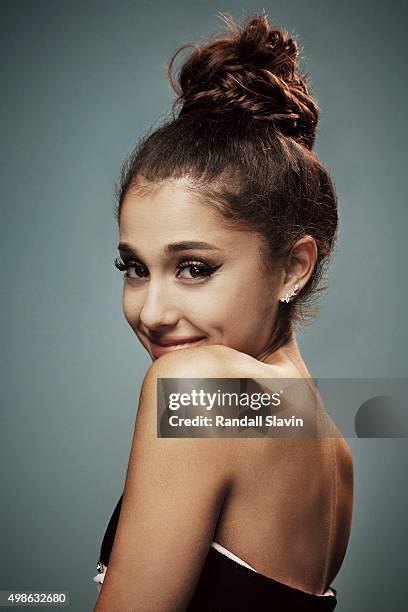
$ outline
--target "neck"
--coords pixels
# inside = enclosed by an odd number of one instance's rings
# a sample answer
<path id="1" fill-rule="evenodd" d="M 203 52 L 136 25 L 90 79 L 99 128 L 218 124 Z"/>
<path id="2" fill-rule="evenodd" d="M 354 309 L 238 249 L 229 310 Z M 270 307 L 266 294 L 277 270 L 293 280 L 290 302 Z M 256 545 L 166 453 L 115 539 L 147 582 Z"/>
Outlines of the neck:
<path id="1" fill-rule="evenodd" d="M 311 377 L 311 376 L 304 362 L 300 352 L 294 331 L 292 332 L 289 341 L 274 352 L 264 356 L 261 360 L 264 363 L 277 366 L 287 366 L 289 365 L 296 368 L 301 375 L 307 378 Z"/>

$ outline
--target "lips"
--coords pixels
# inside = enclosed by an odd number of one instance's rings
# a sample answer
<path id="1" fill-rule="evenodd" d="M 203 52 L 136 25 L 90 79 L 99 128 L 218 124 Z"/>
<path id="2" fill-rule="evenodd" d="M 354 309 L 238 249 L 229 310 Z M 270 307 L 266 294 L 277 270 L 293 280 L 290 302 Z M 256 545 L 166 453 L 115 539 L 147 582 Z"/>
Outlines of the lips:
<path id="1" fill-rule="evenodd" d="M 180 338 L 172 337 L 168 337 L 159 341 L 156 341 L 149 337 L 149 340 L 155 344 L 161 346 L 169 346 L 178 345 L 186 343 L 192 343 L 202 339 L 204 338 L 201 336 L 194 336 L 196 337 Z"/>
<path id="2" fill-rule="evenodd" d="M 168 352 L 174 350 L 196 346 L 204 341 L 207 338 L 203 337 L 195 336 L 197 337 L 182 338 L 178 338 L 170 337 L 165 339 L 161 339 L 160 342 L 154 341 L 149 337 L 148 337 L 151 350 L 153 356 L 157 358 L 163 354 Z"/>

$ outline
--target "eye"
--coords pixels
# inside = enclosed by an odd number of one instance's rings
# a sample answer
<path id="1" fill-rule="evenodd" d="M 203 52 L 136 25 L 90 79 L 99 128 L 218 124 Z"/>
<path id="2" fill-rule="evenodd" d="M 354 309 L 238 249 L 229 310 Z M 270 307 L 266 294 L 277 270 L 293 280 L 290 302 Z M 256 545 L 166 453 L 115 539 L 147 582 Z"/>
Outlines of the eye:
<path id="1" fill-rule="evenodd" d="M 190 260 L 183 260 L 177 264 L 177 269 L 179 272 L 177 277 L 185 280 L 192 281 L 199 279 L 209 278 L 221 266 L 212 266 L 208 261 Z M 114 260 L 114 264 L 117 269 L 124 272 L 123 277 L 126 278 L 139 279 L 148 277 L 148 270 L 142 263 L 132 260 L 127 260 L 123 261 L 118 257 Z"/>
<path id="2" fill-rule="evenodd" d="M 117 269 L 124 272 L 124 278 L 140 278 L 144 277 L 148 275 L 146 268 L 140 262 L 132 261 L 127 261 L 123 262 L 118 256 L 114 261 L 114 264 Z"/>
<path id="3" fill-rule="evenodd" d="M 220 266 L 213 266 L 207 262 L 194 260 L 185 260 L 177 264 L 178 271 L 179 269 L 182 274 L 186 270 L 190 270 L 187 275 L 188 276 L 179 274 L 178 277 L 187 280 L 192 280 L 205 278 L 209 278 Z"/>

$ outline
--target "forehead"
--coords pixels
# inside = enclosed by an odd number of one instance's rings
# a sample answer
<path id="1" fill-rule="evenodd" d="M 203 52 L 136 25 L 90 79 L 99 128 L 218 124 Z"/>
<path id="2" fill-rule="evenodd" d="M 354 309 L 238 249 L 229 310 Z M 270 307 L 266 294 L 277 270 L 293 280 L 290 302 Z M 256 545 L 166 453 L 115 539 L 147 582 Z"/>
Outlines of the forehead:
<path id="1" fill-rule="evenodd" d="M 214 208 L 212 204 L 207 204 L 199 199 L 180 182 L 167 183 L 142 195 L 130 190 L 123 201 L 120 219 L 120 242 L 136 243 L 140 246 L 160 248 L 172 242 L 191 240 L 200 240 L 215 243 L 219 246 L 229 248 L 242 248 L 242 240 L 248 246 L 252 245 L 259 249 L 259 237 L 254 232 L 228 228 Z"/>

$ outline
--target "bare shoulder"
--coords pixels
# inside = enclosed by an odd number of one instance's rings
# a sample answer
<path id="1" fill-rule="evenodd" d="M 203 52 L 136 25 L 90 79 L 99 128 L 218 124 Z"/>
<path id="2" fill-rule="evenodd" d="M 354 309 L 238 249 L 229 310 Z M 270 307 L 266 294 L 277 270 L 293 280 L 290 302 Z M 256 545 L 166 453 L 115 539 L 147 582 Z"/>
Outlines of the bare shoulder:
<path id="1" fill-rule="evenodd" d="M 259 391 L 270 392 L 268 384 L 264 389 L 262 379 L 277 378 L 283 375 L 278 368 L 265 364 L 246 354 L 224 345 L 205 345 L 168 352 L 151 364 L 144 378 L 140 397 L 138 413 L 138 421 L 145 420 L 150 422 L 150 432 L 156 431 L 157 425 L 156 417 L 158 396 L 158 387 L 164 388 L 158 384 L 158 379 L 180 379 L 177 384 L 177 391 L 189 391 L 189 383 L 184 387 L 182 379 L 223 378 L 232 379 L 236 378 L 249 379 L 254 379 L 255 383 L 254 389 Z M 210 434 L 205 443 L 205 438 L 200 438 L 199 443 L 202 448 L 209 445 L 213 453 L 217 448 L 219 455 L 236 457 L 236 453 L 239 448 L 253 446 L 259 449 L 262 445 L 253 438 L 249 437 L 232 437 L 220 436 L 219 429 L 215 427 L 214 420 L 211 426 L 205 430 Z M 197 444 L 197 439 L 191 438 L 191 444 Z M 180 446 L 187 444 L 179 439 Z"/>
<path id="2" fill-rule="evenodd" d="M 244 376 L 245 367 L 250 365 L 253 371 L 256 360 L 247 355 L 229 347 L 222 345 L 204 345 L 201 346 L 172 351 L 163 355 L 150 366 L 146 374 L 145 378 L 149 376 L 158 377 L 181 377 L 192 378 L 199 377 L 218 378 Z"/>
<path id="3" fill-rule="evenodd" d="M 193 456 L 197 456 L 198 460 L 204 459 L 208 465 L 207 452 L 211 452 L 213 457 L 220 459 L 226 459 L 231 453 L 234 445 L 229 438 L 221 437 L 196 438 L 192 437 L 173 437 L 170 442 L 163 443 L 164 438 L 157 438 L 158 379 L 167 379 L 171 378 L 180 379 L 177 388 L 184 388 L 182 379 L 217 378 L 229 378 L 234 376 L 233 369 L 226 359 L 228 348 L 218 345 L 211 345 L 188 348 L 169 352 L 163 355 L 149 366 L 144 378 L 140 394 L 136 422 L 137 437 L 141 446 L 147 443 L 159 449 L 170 449 L 178 455 L 178 460 L 184 459 L 191 462 Z M 190 389 L 187 381 L 185 389 Z"/>

